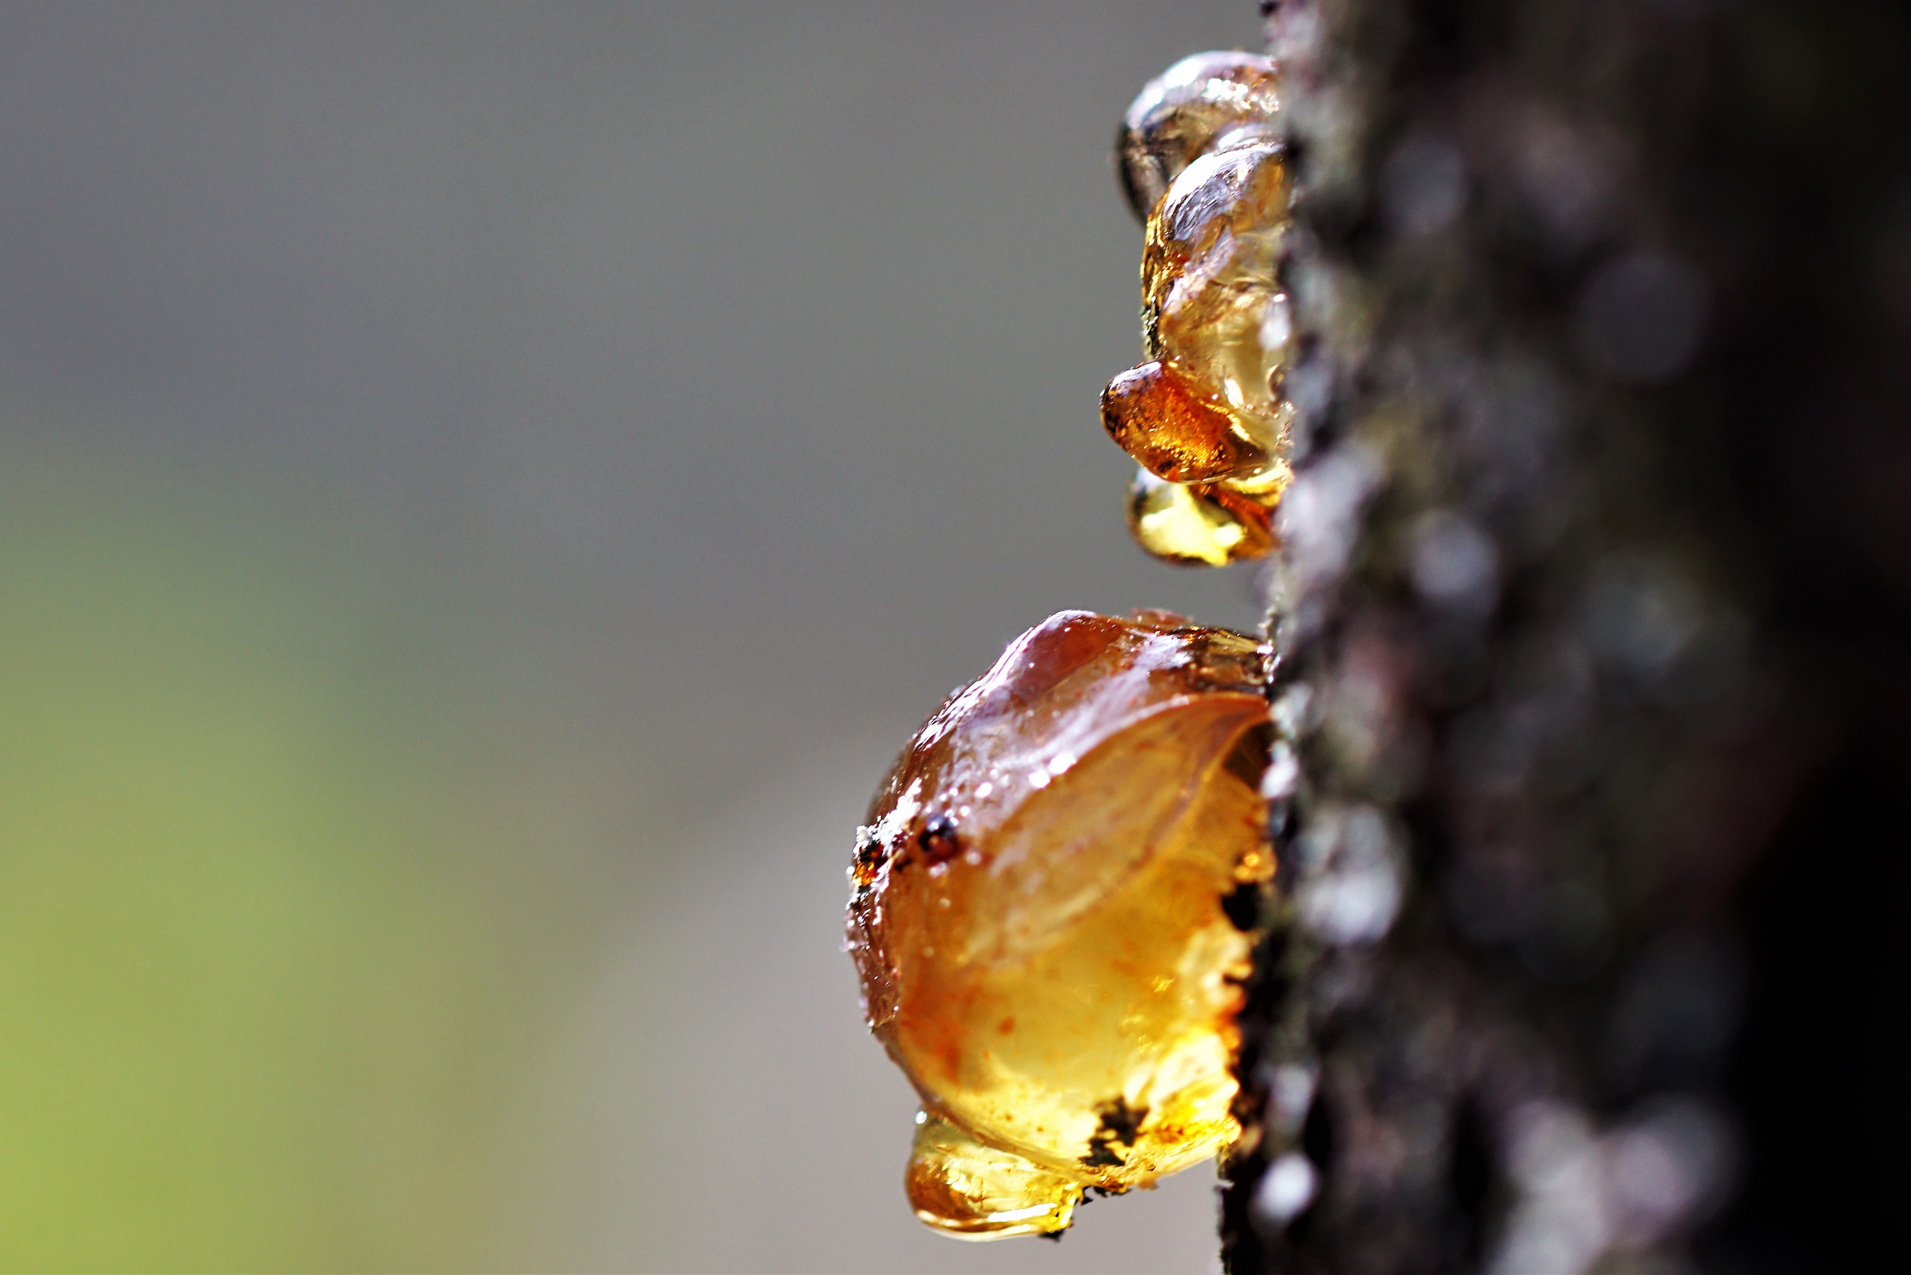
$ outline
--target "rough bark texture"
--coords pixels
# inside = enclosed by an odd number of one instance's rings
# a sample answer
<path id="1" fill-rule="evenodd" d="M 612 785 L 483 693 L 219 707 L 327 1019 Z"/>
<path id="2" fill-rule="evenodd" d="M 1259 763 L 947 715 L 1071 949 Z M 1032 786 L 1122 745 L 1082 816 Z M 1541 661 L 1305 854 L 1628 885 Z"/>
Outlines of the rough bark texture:
<path id="1" fill-rule="evenodd" d="M 1911 189 L 1901 137 L 1911 116 L 1906 20 L 1894 4 L 1738 0 L 1291 0 L 1268 12 L 1269 47 L 1286 68 L 1285 118 L 1300 200 L 1284 270 L 1303 347 L 1288 384 L 1303 418 L 1271 604 L 1278 618 L 1276 825 L 1283 880 L 1245 1031 L 1242 1145 L 1224 1193 L 1224 1253 L 1233 1272 L 1822 1270 L 1893 1252 L 1907 1142 L 1906 833 L 1911 817 Z"/>

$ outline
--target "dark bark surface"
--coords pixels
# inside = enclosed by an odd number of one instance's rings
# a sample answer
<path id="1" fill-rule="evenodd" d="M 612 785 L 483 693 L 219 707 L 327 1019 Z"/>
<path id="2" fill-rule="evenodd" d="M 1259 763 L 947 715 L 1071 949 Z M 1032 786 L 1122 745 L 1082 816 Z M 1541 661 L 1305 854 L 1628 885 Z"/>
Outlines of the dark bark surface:
<path id="1" fill-rule="evenodd" d="M 1862 1254 L 1893 1253 L 1911 1128 L 1905 982 L 1911 777 L 1911 299 L 1911 29 L 1899 5 L 1709 0 L 1292 0 L 1268 13 L 1269 48 L 1285 64 L 1285 123 L 1300 199 L 1284 269 L 1303 346 L 1287 385 L 1302 414 L 1277 579 L 1276 826 L 1282 878 L 1244 1032 L 1245 1138 L 1224 1191 L 1224 1255 L 1236 1272 L 1856 1270 Z"/>

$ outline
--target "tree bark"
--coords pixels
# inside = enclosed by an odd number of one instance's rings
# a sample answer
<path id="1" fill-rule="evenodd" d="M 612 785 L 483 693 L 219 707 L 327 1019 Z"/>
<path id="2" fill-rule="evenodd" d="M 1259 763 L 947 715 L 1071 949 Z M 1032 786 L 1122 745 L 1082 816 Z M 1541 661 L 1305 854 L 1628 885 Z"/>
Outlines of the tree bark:
<path id="1" fill-rule="evenodd" d="M 1223 1248 L 1232 1272 L 1820 1270 L 1893 1251 L 1909 1120 L 1904 967 L 1911 778 L 1911 183 L 1902 136 L 1911 114 L 1905 15 L 1887 3 L 1737 0 L 1282 0 L 1266 13 L 1298 203 L 1283 268 L 1300 344 L 1286 387 L 1301 412 L 1270 597 L 1277 644 L 1274 830 L 1281 874 L 1244 1021 L 1241 1147 L 1225 1170 Z"/>

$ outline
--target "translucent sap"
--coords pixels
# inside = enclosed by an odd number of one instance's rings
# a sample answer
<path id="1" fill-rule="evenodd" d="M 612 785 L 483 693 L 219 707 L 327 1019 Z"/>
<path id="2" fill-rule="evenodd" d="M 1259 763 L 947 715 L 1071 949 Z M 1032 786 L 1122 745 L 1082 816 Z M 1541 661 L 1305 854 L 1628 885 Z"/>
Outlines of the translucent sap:
<path id="1" fill-rule="evenodd" d="M 1279 262 L 1289 218 L 1290 183 L 1274 124 L 1279 107 L 1273 64 L 1248 54 L 1200 54 L 1179 63 L 1135 100 L 1117 146 L 1126 188 L 1145 214 L 1141 319 L 1145 362 L 1111 381 L 1103 396 L 1103 425 L 1158 482 L 1138 481 L 1130 500 L 1130 528 L 1146 551 L 1172 561 L 1215 565 L 1263 555 L 1272 548 L 1271 512 L 1287 481 L 1283 458 L 1294 415 L 1282 388 L 1292 345 L 1290 305 L 1279 281 Z"/>

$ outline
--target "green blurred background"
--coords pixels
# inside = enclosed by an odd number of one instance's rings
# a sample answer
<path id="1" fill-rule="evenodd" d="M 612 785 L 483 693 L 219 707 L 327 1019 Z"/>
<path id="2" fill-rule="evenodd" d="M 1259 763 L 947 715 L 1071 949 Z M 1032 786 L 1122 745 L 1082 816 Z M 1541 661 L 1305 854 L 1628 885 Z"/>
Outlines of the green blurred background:
<path id="1" fill-rule="evenodd" d="M 1140 84 L 1185 52 L 1256 41 L 1248 0 L 1201 3 L 1010 6 L 6 6 L 0 9 L 0 1268 L 27 1269 L 1203 1270 L 1213 1267 L 1211 1173 L 1088 1210 L 1064 1244 L 956 1245 L 921 1230 L 900 1197 L 912 1099 L 861 1027 L 839 927 L 850 833 L 887 759 L 951 685 L 978 674 L 1012 635 L 1060 607 L 1177 607 L 1215 623 L 1254 623 L 1245 575 L 1169 571 L 1130 547 L 1119 517 L 1128 464 L 1097 427 L 1096 392 L 1134 357 L 1138 235 L 1108 172 L 1114 122 Z"/>

